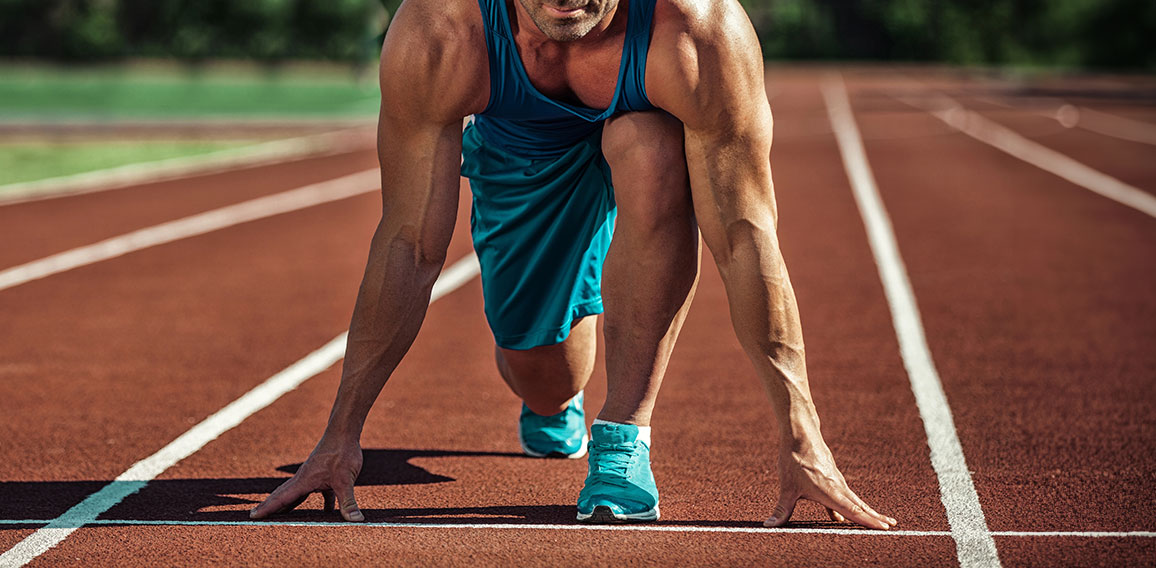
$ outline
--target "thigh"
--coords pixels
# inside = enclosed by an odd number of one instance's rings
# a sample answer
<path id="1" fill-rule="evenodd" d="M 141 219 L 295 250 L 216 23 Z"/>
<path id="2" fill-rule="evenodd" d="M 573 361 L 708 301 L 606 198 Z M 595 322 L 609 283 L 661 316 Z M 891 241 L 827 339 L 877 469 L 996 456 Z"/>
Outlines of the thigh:
<path id="1" fill-rule="evenodd" d="M 589 316 L 575 322 L 568 337 L 560 343 L 535 347 L 524 350 L 516 350 L 499 348 L 501 359 L 523 388 L 529 383 L 536 383 L 542 387 L 566 390 L 572 394 L 584 387 L 593 371 L 596 355 L 596 316 Z"/>
<path id="2" fill-rule="evenodd" d="M 474 199 L 471 221 L 474 246 L 480 260 L 486 316 L 498 345 L 504 349 L 524 351 L 565 342 L 576 321 L 602 312 L 601 279 L 603 261 L 614 230 L 615 209 L 608 167 L 603 159 L 597 134 L 583 140 L 564 154 L 552 158 L 526 159 L 508 154 L 479 140 L 475 131 L 468 129 L 464 138 L 463 174 L 469 177 Z"/>
<path id="3" fill-rule="evenodd" d="M 655 225 L 677 218 L 694 219 L 683 139 L 684 132 L 682 123 L 668 113 L 661 111 L 623 113 L 606 121 L 602 141 L 602 149 L 611 170 L 620 223 Z"/>

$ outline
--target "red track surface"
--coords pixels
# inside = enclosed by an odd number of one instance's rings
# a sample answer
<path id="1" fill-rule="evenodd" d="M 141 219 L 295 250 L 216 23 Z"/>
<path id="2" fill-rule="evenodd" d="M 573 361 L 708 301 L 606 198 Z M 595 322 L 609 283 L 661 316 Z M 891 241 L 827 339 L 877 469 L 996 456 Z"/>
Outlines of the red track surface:
<path id="1" fill-rule="evenodd" d="M 884 293 L 813 73 L 771 69 L 768 80 L 778 123 L 774 162 L 782 222 L 780 234 L 801 305 L 815 396 L 827 438 L 853 488 L 907 531 L 940 531 L 935 535 L 563 531 L 548 525 L 571 525 L 586 463 L 524 459 L 513 434 L 518 403 L 496 376 L 476 279 L 432 305 L 418 340 L 381 397 L 365 429 L 366 464 L 357 490 L 369 522 L 470 523 L 474 528 L 240 526 L 253 504 L 278 485 L 311 448 L 325 421 L 339 375 L 332 367 L 215 440 L 100 517 L 107 521 L 220 522 L 220 526 L 89 525 L 36 559 L 33 565 L 397 564 L 648 564 L 951 565 L 957 560 L 923 427 L 901 358 Z M 915 81 L 969 94 L 958 78 L 875 72 L 847 73 L 853 104 L 872 168 L 892 221 L 988 526 L 993 531 L 1156 531 L 1149 509 L 1156 495 L 1156 396 L 1156 220 L 1080 188 L 961 134 L 887 95 Z M 0 520 L 53 519 L 214 412 L 344 330 L 380 203 L 372 194 L 301 210 L 168 244 L 0 291 L 0 440 Z M 663 499 L 663 527 L 756 528 L 769 513 L 777 491 L 771 411 L 731 331 L 721 280 L 707 257 L 699 292 L 658 403 L 653 460 Z M 0 269 L 157 223 L 373 167 L 372 153 L 360 153 L 0 208 Z M 1062 127 L 1050 119 L 960 96 L 965 105 L 1064 154 L 1149 192 L 1156 191 L 1153 147 Z M 1004 565 L 1148 564 L 1156 553 L 1152 537 L 995 536 Z M 795 513 L 795 528 L 836 529 L 818 506 L 802 505 Z M 43 524 L 0 524 L 0 551 L 9 549 Z M 468 200 L 464 191 L 451 260 L 468 254 Z M 300 510 L 275 521 L 329 521 L 315 496 Z M 1143 121 L 1152 108 L 1114 103 L 1101 109 Z M 605 397 L 601 374 L 588 389 L 591 409 Z M 541 525 L 537 528 L 495 528 L 509 523 Z"/>

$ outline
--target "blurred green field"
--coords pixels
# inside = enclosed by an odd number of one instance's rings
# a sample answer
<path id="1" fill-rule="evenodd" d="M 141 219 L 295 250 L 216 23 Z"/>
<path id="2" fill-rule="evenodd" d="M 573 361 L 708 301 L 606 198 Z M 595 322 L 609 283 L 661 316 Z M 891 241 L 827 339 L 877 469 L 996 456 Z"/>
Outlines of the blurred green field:
<path id="1" fill-rule="evenodd" d="M 72 143 L 34 142 L 15 144 L 0 144 L 0 186 L 9 184 L 63 176 L 135 163 L 198 155 L 243 146 L 251 143 L 240 141 L 219 142 L 207 141 L 183 141 L 115 142 L 96 142 Z M 4 191 L 0 188 L 0 197 Z"/>
<path id="2" fill-rule="evenodd" d="M 45 179 L 125 165 L 205 154 L 256 142 L 236 140 L 238 128 L 243 134 L 246 120 L 285 121 L 287 125 L 299 120 L 338 121 L 376 117 L 379 101 L 375 72 L 357 74 L 353 66 L 327 66 L 274 68 L 240 65 L 211 65 L 192 67 L 168 63 L 91 67 L 74 67 L 39 65 L 0 65 L 0 185 Z M 118 121 L 148 124 L 155 121 L 160 127 L 177 122 L 195 122 L 213 118 L 234 130 L 226 140 L 214 140 L 202 130 L 196 140 L 180 140 L 176 133 L 171 140 L 142 139 L 123 136 L 115 129 Z M 86 135 L 81 142 L 58 136 L 58 130 L 83 129 L 94 123 L 106 125 L 99 133 Z"/>
<path id="3" fill-rule="evenodd" d="M 332 69 L 195 69 L 178 66 L 79 68 L 44 66 L 0 66 L 0 123 L 36 120 L 66 122 L 71 119 L 100 120 L 168 120 L 212 117 L 277 118 L 346 118 L 375 115 L 379 99 L 375 73 L 359 77 L 349 66 Z"/>

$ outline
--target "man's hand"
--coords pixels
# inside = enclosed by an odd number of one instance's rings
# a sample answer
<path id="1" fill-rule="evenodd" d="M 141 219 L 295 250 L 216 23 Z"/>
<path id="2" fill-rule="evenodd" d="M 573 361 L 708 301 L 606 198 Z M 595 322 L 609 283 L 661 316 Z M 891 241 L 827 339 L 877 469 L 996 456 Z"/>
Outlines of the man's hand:
<path id="1" fill-rule="evenodd" d="M 826 507 L 831 519 L 838 522 L 849 520 L 869 528 L 887 530 L 897 526 L 896 519 L 885 516 L 875 511 L 850 490 L 843 476 L 836 466 L 830 450 L 820 441 L 820 447 L 801 452 L 783 451 L 780 457 L 780 497 L 772 516 L 763 523 L 768 527 L 782 527 L 789 521 L 798 500 L 805 499 L 817 502 Z"/>
<path id="2" fill-rule="evenodd" d="M 324 498 L 325 512 L 333 511 L 336 502 L 340 504 L 340 514 L 346 521 L 361 522 L 365 518 L 359 509 L 354 496 L 354 484 L 363 464 L 362 452 L 358 443 L 346 444 L 330 443 L 324 437 L 292 478 L 280 486 L 262 503 L 250 512 L 250 519 L 261 519 L 277 513 L 291 510 L 300 505 L 312 493 L 320 491 Z"/>

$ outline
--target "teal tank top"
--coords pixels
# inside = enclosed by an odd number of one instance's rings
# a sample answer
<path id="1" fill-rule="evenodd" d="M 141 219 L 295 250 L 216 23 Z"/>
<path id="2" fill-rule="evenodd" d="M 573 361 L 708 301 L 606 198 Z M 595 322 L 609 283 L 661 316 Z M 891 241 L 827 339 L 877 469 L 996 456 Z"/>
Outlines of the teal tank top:
<path id="1" fill-rule="evenodd" d="M 508 6 L 506 0 L 478 0 L 483 18 L 488 53 L 491 91 L 486 110 L 474 117 L 474 126 L 485 142 L 524 158 L 555 158 L 601 129 L 604 120 L 618 113 L 654 109 L 645 92 L 644 78 L 655 4 L 655 0 L 629 0 L 626 32 L 615 91 L 610 108 L 599 110 L 558 101 L 545 96 L 532 85 L 514 43 Z"/>

